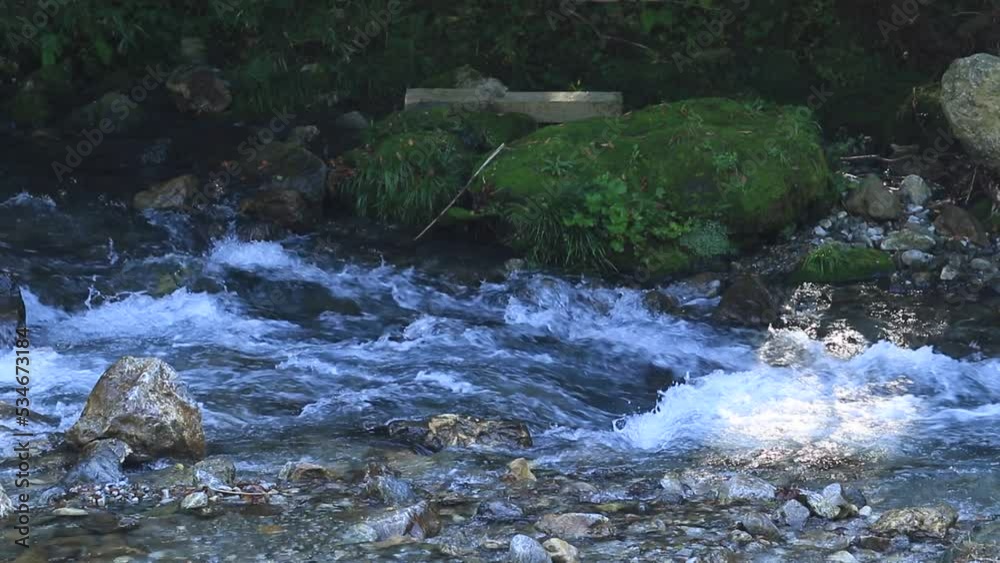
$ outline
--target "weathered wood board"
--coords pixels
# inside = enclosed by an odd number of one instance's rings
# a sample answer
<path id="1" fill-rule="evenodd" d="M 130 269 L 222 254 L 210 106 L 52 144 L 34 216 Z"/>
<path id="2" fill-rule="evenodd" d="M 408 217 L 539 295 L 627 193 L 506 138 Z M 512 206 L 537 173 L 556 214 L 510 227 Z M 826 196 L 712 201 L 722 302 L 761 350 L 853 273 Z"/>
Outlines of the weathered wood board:
<path id="1" fill-rule="evenodd" d="M 560 123 L 601 116 L 621 116 L 623 104 L 621 92 L 507 92 L 503 96 L 484 98 L 481 91 L 474 89 L 437 89 L 415 88 L 406 90 L 405 103 L 406 108 L 446 105 L 503 113 L 523 113 L 531 116 L 540 123 Z"/>

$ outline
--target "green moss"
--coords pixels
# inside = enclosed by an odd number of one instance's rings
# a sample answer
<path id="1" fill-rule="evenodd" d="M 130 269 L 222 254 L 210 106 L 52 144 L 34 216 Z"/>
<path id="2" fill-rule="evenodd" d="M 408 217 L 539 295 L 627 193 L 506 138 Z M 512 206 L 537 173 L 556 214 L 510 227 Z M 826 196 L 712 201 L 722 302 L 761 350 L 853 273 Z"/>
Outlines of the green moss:
<path id="1" fill-rule="evenodd" d="M 531 117 L 520 114 L 498 114 L 487 112 L 466 113 L 443 107 L 396 112 L 377 123 L 368 134 L 368 146 L 347 153 L 345 160 L 355 171 L 355 175 L 347 181 L 339 193 L 360 215 L 412 227 L 422 227 L 436 217 L 458 192 L 473 172 L 480 154 L 535 130 L 537 126 Z M 453 208 L 444 224 L 466 222 L 479 217 L 472 209 Z"/>
<path id="2" fill-rule="evenodd" d="M 558 219 L 551 224 L 580 225 L 596 233 L 598 248 L 585 253 L 556 246 L 558 237 L 540 237 L 515 230 L 514 244 L 532 254 L 535 247 L 547 247 L 537 252 L 566 259 L 568 255 L 599 256 L 630 269 L 650 267 L 659 250 L 700 225 L 716 222 L 741 241 L 775 233 L 798 220 L 811 205 L 830 197 L 830 174 L 819 141 L 818 129 L 807 109 L 715 98 L 706 98 L 649 107 L 618 118 L 597 118 L 544 128 L 514 143 L 484 173 L 487 187 L 508 223 L 527 223 L 520 215 L 548 200 L 544 207 L 557 209 Z M 690 247 L 670 252 L 691 255 Z M 687 260 L 667 260 L 676 264 Z"/>
<path id="3" fill-rule="evenodd" d="M 841 243 L 827 243 L 809 253 L 795 274 L 794 279 L 799 282 L 831 283 L 832 284 L 864 281 L 890 274 L 895 270 L 892 260 L 886 252 L 874 249 L 849 246 Z"/>
<path id="4" fill-rule="evenodd" d="M 913 87 L 900 103 L 895 116 L 894 142 L 915 142 L 928 146 L 932 146 L 934 141 L 942 136 L 940 131 L 949 131 L 950 127 L 944 114 L 940 99 L 941 89 L 940 82 L 935 81 L 931 83 Z"/>

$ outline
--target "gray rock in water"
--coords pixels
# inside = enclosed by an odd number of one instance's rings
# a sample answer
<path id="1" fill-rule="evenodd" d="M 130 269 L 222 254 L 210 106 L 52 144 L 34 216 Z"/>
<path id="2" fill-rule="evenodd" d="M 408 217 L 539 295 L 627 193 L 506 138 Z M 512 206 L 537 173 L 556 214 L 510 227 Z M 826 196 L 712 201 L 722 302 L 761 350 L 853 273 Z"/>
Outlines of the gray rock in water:
<path id="1" fill-rule="evenodd" d="M 772 500 L 775 496 L 776 492 L 776 488 L 772 485 L 761 479 L 755 477 L 744 475 L 735 475 L 722 484 L 719 490 L 719 501 L 724 504 L 730 504 L 735 502 L 759 500 Z"/>
<path id="2" fill-rule="evenodd" d="M 426 500 L 409 507 L 388 512 L 378 517 L 368 520 L 365 524 L 375 531 L 379 541 L 395 537 L 409 536 L 421 540 L 436 536 L 440 531 L 441 523 L 434 508 Z"/>
<path id="3" fill-rule="evenodd" d="M 1000 173 L 1000 57 L 984 53 L 980 53 L 953 61 L 942 77 L 940 98 L 943 111 L 952 131 L 968 152 L 994 170 Z"/>
<path id="4" fill-rule="evenodd" d="M 892 220 L 900 218 L 903 213 L 903 206 L 898 196 L 885 187 L 881 179 L 875 175 L 868 175 L 863 179 L 861 184 L 857 189 L 853 190 L 845 202 L 845 208 L 854 215 L 859 215 L 874 220 Z"/>
<path id="5" fill-rule="evenodd" d="M 568 513 L 564 514 L 545 514 L 534 526 L 548 535 L 569 538 L 600 538 L 610 536 L 613 532 L 609 519 L 601 514 L 577 513 Z"/>
<path id="6" fill-rule="evenodd" d="M 0 485 L 0 522 L 12 514 L 15 508 L 11 500 L 6 493 L 2 485 Z"/>
<path id="7" fill-rule="evenodd" d="M 856 514 L 856 508 L 843 497 L 843 487 L 838 483 L 834 483 L 824 488 L 821 493 L 817 493 L 809 491 L 804 492 L 804 502 L 815 514 L 823 518 L 834 520 L 848 517 Z"/>
<path id="8" fill-rule="evenodd" d="M 347 544 L 354 544 L 375 542 L 379 540 L 378 532 L 371 526 L 367 524 L 361 523 L 350 526 L 344 533 L 341 538 L 342 543 Z"/>
<path id="9" fill-rule="evenodd" d="M 25 326 L 26 318 L 25 308 L 20 289 L 13 274 L 0 270 L 0 352 L 14 347 L 18 328 Z"/>
<path id="10" fill-rule="evenodd" d="M 361 488 L 364 495 L 390 505 L 398 505 L 415 502 L 417 497 L 409 483 L 401 479 L 387 467 L 380 464 L 373 463 L 368 465 L 361 480 Z"/>
<path id="11" fill-rule="evenodd" d="M 925 180 L 919 176 L 911 174 L 905 177 L 902 181 L 900 190 L 907 202 L 919 206 L 923 206 L 930 198 L 932 194 L 932 190 Z"/>
<path id="12" fill-rule="evenodd" d="M 204 458 L 205 442 L 200 409 L 191 397 L 175 371 L 166 363 L 156 358 L 137 358 L 125 356 L 105 371 L 91 392 L 80 418 L 67 433 L 66 437 L 69 442 L 81 448 L 96 440 L 117 437 L 133 449 L 132 456 L 138 460 L 149 460 L 165 456 L 195 459 Z"/>
<path id="13" fill-rule="evenodd" d="M 780 532 L 770 518 L 763 514 L 755 512 L 751 512 L 742 516 L 739 523 L 742 529 L 754 536 L 771 540 L 780 540 L 782 537 Z"/>
<path id="14" fill-rule="evenodd" d="M 794 530 L 801 530 L 805 525 L 810 516 L 810 512 L 808 508 L 796 500 L 788 500 L 782 507 L 780 511 L 785 524 Z"/>
<path id="15" fill-rule="evenodd" d="M 960 274 L 960 270 L 954 266 L 949 264 L 944 266 L 940 274 L 940 279 L 943 281 L 952 281 L 958 278 Z"/>
<path id="16" fill-rule="evenodd" d="M 391 438 L 403 440 L 436 452 L 449 447 L 468 447 L 474 445 L 514 448 L 532 447 L 531 433 L 523 422 L 510 420 L 487 420 L 474 417 L 452 414 L 441 414 L 424 421 L 413 421 L 403 420 L 390 422 L 385 429 Z"/>
<path id="17" fill-rule="evenodd" d="M 195 484 L 196 488 L 205 486 L 216 489 L 225 489 L 233 487 L 236 482 L 236 469 L 234 464 L 231 459 L 223 456 L 213 456 L 196 463 L 193 468 Z"/>
<path id="18" fill-rule="evenodd" d="M 937 243 L 934 237 L 916 232 L 910 229 L 904 229 L 889 234 L 881 245 L 881 249 L 889 251 L 903 251 L 916 249 L 922 251 L 928 251 L 935 247 Z"/>
<path id="19" fill-rule="evenodd" d="M 203 193 L 203 186 L 194 174 L 186 174 L 154 185 L 136 194 L 133 199 L 133 205 L 136 209 L 143 210 L 153 209 L 160 210 L 190 210 L 205 204 L 209 201 L 208 196 Z"/>
<path id="20" fill-rule="evenodd" d="M 681 503 L 689 496 L 693 494 L 692 488 L 684 482 L 681 476 L 673 473 L 667 473 L 660 481 L 660 485 L 663 490 L 660 496 L 661 499 L 670 503 Z"/>
<path id="21" fill-rule="evenodd" d="M 881 515 L 871 528 L 872 532 L 882 535 L 894 535 L 901 534 L 913 537 L 927 537 L 942 538 L 946 537 L 948 530 L 954 526 L 958 519 L 958 513 L 954 508 L 945 504 L 935 506 L 917 507 L 890 510 Z"/>
<path id="22" fill-rule="evenodd" d="M 480 504 L 477 508 L 476 518 L 488 521 L 492 521 L 505 522 L 521 520 L 524 516 L 522 509 L 513 503 L 499 500 L 495 500 Z"/>
<path id="23" fill-rule="evenodd" d="M 188 494 L 181 502 L 181 508 L 185 510 L 194 510 L 208 506 L 208 495 L 204 492 L 199 491 Z"/>
<path id="24" fill-rule="evenodd" d="M 242 202 L 239 208 L 241 213 L 251 218 L 276 224 L 280 227 L 299 232 L 306 230 L 319 219 L 321 209 L 314 204 L 309 202 L 299 191 L 286 189 L 261 190 Z"/>
<path id="25" fill-rule="evenodd" d="M 990 260 L 983 258 L 973 258 L 969 263 L 970 268 L 977 271 L 984 272 L 988 272 L 997 268 L 994 265 Z"/>
<path id="26" fill-rule="evenodd" d="M 132 449 L 123 441 L 116 439 L 102 439 L 90 443 L 85 446 L 76 465 L 67 474 L 63 479 L 61 485 L 67 488 L 83 484 L 96 484 L 100 485 L 125 481 L 126 477 L 122 469 L 122 465 L 127 457 L 132 453 Z"/>
<path id="27" fill-rule="evenodd" d="M 544 547 L 531 537 L 524 535 L 516 535 L 511 539 L 508 554 L 508 561 L 512 563 L 551 563 L 552 559 Z"/>

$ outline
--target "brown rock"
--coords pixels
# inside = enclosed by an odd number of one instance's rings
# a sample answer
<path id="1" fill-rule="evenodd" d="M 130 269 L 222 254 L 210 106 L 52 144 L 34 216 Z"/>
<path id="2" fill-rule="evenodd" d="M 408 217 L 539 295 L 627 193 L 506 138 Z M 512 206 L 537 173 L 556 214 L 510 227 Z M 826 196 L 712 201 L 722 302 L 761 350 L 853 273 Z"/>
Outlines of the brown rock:
<path id="1" fill-rule="evenodd" d="M 881 515 L 871 528 L 872 532 L 882 535 L 893 535 L 904 534 L 915 537 L 924 536 L 928 537 L 943 538 L 947 535 L 948 530 L 955 525 L 958 519 L 958 512 L 950 506 L 942 504 L 936 506 L 907 508 L 890 510 Z"/>
<path id="2" fill-rule="evenodd" d="M 138 358 L 125 356 L 105 371 L 90 394 L 80 418 L 67 433 L 66 437 L 69 442 L 81 448 L 98 439 L 117 438 L 133 449 L 131 457 L 140 460 L 148 460 L 163 456 L 199 459 L 205 456 L 205 441 L 200 410 L 173 369 L 167 363 L 155 358 Z"/>
<path id="3" fill-rule="evenodd" d="M 302 229 L 312 223 L 319 209 L 309 204 L 300 192 L 292 190 L 267 190 L 258 193 L 241 203 L 240 208 L 241 213 L 257 219 L 273 223 L 279 226 L 294 230 Z"/>
<path id="4" fill-rule="evenodd" d="M 186 174 L 155 185 L 135 195 L 133 201 L 134 207 L 141 210 L 152 209 L 168 209 L 179 210 L 188 207 L 193 203 L 202 203 L 195 201 L 200 193 L 198 178 L 191 174 Z"/>
<path id="5" fill-rule="evenodd" d="M 944 235 L 959 238 L 966 238 L 977 245 L 985 246 L 990 242 L 985 227 L 969 212 L 957 206 L 950 204 L 945 204 L 939 210 L 939 214 L 934 223 L 936 229 Z"/>
<path id="6" fill-rule="evenodd" d="M 719 321 L 748 326 L 766 326 L 777 320 L 779 312 L 779 304 L 777 299 L 760 278 L 756 276 L 745 275 L 737 278 L 724 293 L 714 316 Z"/>
<path id="7" fill-rule="evenodd" d="M 878 176 L 870 175 L 864 178 L 860 186 L 852 192 L 845 202 L 845 207 L 848 212 L 875 220 L 894 220 L 902 216 L 903 207 L 899 197 L 884 186 L 882 181 Z"/>

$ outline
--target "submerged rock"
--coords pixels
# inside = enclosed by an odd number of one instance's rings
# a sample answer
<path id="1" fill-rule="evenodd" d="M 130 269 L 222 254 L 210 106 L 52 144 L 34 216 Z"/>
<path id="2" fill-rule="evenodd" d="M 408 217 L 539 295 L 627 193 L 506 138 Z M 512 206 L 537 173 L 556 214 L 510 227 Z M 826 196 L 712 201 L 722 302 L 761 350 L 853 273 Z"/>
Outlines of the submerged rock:
<path id="1" fill-rule="evenodd" d="M 0 270 L 0 352 L 14 347 L 18 328 L 25 326 L 26 318 L 26 312 L 20 289 L 15 279 L 11 273 Z"/>
<path id="2" fill-rule="evenodd" d="M 512 482 L 522 482 L 526 481 L 533 482 L 538 480 L 531 470 L 533 464 L 525 458 L 518 458 L 508 463 L 508 472 L 503 476 L 504 480 Z"/>
<path id="3" fill-rule="evenodd" d="M 373 531 L 378 541 L 386 540 L 390 538 L 408 536 L 420 540 L 434 537 L 440 532 L 441 524 L 436 511 L 427 501 L 422 501 L 410 507 L 391 511 L 381 516 L 370 519 L 363 524 Z"/>
<path id="4" fill-rule="evenodd" d="M 845 207 L 850 213 L 874 220 L 892 220 L 900 218 L 903 213 L 903 206 L 898 196 L 885 187 L 881 179 L 875 175 L 868 175 L 862 181 L 861 185 L 852 192 L 844 203 Z"/>
<path id="5" fill-rule="evenodd" d="M 322 204 L 326 195 L 326 185 L 329 167 L 323 160 L 298 143 L 274 141 L 265 145 L 244 168 L 249 181 L 259 182 L 265 190 L 276 193 L 297 192 L 309 205 L 318 206 Z M 283 207 L 289 207 L 288 203 L 283 203 Z M 286 193 L 282 198 L 289 199 Z"/>
<path id="6" fill-rule="evenodd" d="M 949 505 L 942 504 L 935 506 L 906 508 L 890 510 L 881 515 L 871 528 L 872 532 L 883 535 L 896 534 L 903 534 L 913 537 L 927 537 L 942 538 L 946 537 L 948 530 L 954 526 L 958 519 L 958 512 Z"/>
<path id="7" fill-rule="evenodd" d="M 995 171 L 1000 172 L 1000 57 L 984 53 L 978 53 L 952 62 L 941 79 L 941 105 L 951 130 L 970 154 L 979 159 Z"/>
<path id="8" fill-rule="evenodd" d="M 63 487 L 71 487 L 82 484 L 103 484 L 120 482 L 126 479 L 122 466 L 126 458 L 132 453 L 132 449 L 124 442 L 118 439 L 103 439 L 91 442 L 85 446 L 75 467 L 69 471 L 62 481 Z"/>
<path id="9" fill-rule="evenodd" d="M 512 563 L 551 563 L 552 559 L 546 549 L 534 539 L 528 536 L 518 534 L 511 539 L 508 554 L 508 560 Z"/>
<path id="10" fill-rule="evenodd" d="M 495 521 L 499 522 L 514 521 L 520 520 L 524 517 L 524 513 L 521 508 L 514 504 L 506 501 L 496 500 L 480 504 L 477 508 L 476 517 L 486 521 Z"/>
<path id="11" fill-rule="evenodd" d="M 368 464 L 361 482 L 362 492 L 366 497 L 376 499 L 387 504 L 398 505 L 416 501 L 417 497 L 410 484 L 400 478 L 397 474 L 381 464 Z"/>
<path id="12" fill-rule="evenodd" d="M 205 440 L 200 410 L 175 372 L 168 364 L 156 358 L 138 358 L 127 356 L 119 360 L 105 371 L 91 392 L 80 418 L 67 433 L 66 437 L 69 442 L 81 448 L 96 440 L 117 437 L 133 449 L 131 456 L 139 460 L 149 460 L 164 456 L 199 459 L 205 455 Z"/>
<path id="13" fill-rule="evenodd" d="M 467 447 L 475 445 L 510 448 L 531 447 L 532 443 L 530 432 L 524 422 L 509 420 L 487 420 L 469 416 L 450 414 L 441 414 L 424 421 L 392 421 L 386 427 L 389 437 L 396 439 L 400 439 L 436 452 L 449 447 Z"/>
<path id="14" fill-rule="evenodd" d="M 609 536 L 614 532 L 608 518 L 600 514 L 586 513 L 567 513 L 565 514 L 546 514 L 535 524 L 536 528 L 551 536 L 559 536 L 569 538 L 601 538 Z"/>
<path id="15" fill-rule="evenodd" d="M 718 320 L 735 324 L 751 326 L 766 326 L 777 320 L 779 303 L 776 297 L 762 280 L 756 276 L 739 276 L 724 293 L 718 307 L 714 313 L 714 317 Z"/>
<path id="16" fill-rule="evenodd" d="M 310 462 L 299 461 L 297 462 L 288 462 L 280 469 L 278 477 L 280 480 L 294 482 L 317 480 L 327 480 L 334 477 L 333 472 L 326 467 Z"/>

